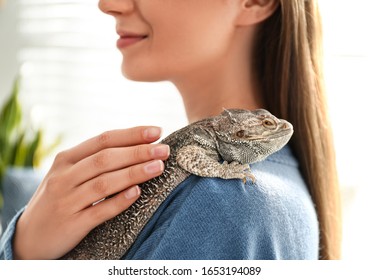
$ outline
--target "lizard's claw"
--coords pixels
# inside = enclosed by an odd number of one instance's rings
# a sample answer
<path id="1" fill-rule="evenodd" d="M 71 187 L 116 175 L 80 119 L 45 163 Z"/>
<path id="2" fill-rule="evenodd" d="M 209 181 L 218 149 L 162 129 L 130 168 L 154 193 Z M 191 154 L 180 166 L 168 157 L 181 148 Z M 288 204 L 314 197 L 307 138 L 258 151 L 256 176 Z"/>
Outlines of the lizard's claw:
<path id="1" fill-rule="evenodd" d="M 254 175 L 250 173 L 247 173 L 245 177 L 244 175 L 243 182 L 244 183 L 248 182 L 247 181 L 247 177 L 251 178 L 253 185 L 255 183 L 256 179 Z"/>

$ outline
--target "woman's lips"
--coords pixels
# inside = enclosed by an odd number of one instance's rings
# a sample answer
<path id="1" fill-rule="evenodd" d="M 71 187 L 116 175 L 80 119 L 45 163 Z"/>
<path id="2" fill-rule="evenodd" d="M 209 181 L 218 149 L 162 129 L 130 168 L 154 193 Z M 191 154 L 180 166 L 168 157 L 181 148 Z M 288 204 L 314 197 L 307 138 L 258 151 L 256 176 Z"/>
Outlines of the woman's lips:
<path id="1" fill-rule="evenodd" d="M 117 47 L 120 49 L 122 49 L 132 45 L 143 40 L 147 38 L 149 36 L 121 36 L 117 41 Z"/>

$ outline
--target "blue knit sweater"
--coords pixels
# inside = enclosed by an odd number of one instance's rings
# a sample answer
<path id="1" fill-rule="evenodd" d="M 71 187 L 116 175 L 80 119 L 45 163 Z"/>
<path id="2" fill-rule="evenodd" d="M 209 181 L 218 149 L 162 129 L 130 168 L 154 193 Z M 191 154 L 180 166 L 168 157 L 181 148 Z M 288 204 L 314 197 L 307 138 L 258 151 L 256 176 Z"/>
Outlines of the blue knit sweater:
<path id="1" fill-rule="evenodd" d="M 159 208 L 142 231 L 129 251 L 124 255 L 122 259 L 318 259 L 319 235 L 318 224 L 315 210 L 304 181 L 299 171 L 297 162 L 288 146 L 269 157 L 264 161 L 251 165 L 251 169 L 257 180 L 255 184 L 249 182 L 245 184 L 240 180 L 226 180 L 214 178 L 203 178 L 192 175 L 175 189 Z M 0 259 L 12 259 L 12 240 L 18 214 L 9 225 L 0 242 Z"/>

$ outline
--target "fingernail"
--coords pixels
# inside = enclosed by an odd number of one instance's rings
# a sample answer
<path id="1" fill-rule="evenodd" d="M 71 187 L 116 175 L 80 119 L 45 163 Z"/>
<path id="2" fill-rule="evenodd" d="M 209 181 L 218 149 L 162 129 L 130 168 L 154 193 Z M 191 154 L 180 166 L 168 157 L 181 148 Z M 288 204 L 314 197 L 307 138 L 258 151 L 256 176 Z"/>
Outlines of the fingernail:
<path id="1" fill-rule="evenodd" d="M 135 187 L 132 187 L 125 191 L 124 194 L 127 199 L 131 199 L 137 197 L 139 195 L 140 191 L 139 187 L 137 186 L 133 186 Z"/>
<path id="2" fill-rule="evenodd" d="M 158 127 L 151 127 L 144 130 L 143 135 L 145 139 L 149 140 L 159 138 L 161 135 L 162 129 Z"/>
<path id="3" fill-rule="evenodd" d="M 168 156 L 170 151 L 170 150 L 168 145 L 159 145 L 161 146 L 156 146 L 152 148 L 151 153 L 153 157 L 158 158 L 163 158 Z"/>
<path id="4" fill-rule="evenodd" d="M 160 172 L 163 171 L 164 167 L 163 161 L 157 160 L 147 164 L 144 168 L 145 172 L 148 174 L 155 174 Z"/>

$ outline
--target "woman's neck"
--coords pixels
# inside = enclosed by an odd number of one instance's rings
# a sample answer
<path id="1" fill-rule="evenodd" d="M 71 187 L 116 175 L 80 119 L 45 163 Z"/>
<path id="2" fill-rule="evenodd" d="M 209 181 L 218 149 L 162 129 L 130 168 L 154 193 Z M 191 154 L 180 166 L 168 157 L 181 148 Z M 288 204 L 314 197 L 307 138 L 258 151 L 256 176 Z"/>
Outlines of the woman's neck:
<path id="1" fill-rule="evenodd" d="M 254 70 L 253 63 L 252 46 L 248 44 L 250 40 L 245 38 L 244 34 L 238 34 L 238 41 L 234 39 L 234 43 L 223 55 L 212 62 L 202 66 L 202 68 L 195 69 L 188 73 L 183 74 L 171 81 L 177 88 L 182 96 L 186 111 L 188 120 L 191 123 L 201 119 L 219 114 L 224 108 L 228 109 L 235 108 L 253 110 L 259 108 L 264 108 L 264 102 L 261 92 L 261 88 Z"/>
<path id="2" fill-rule="evenodd" d="M 174 82 L 183 99 L 188 120 L 191 123 L 201 119 L 219 114 L 224 108 L 228 109 L 235 108 L 253 110 L 259 108 L 264 108 L 264 104 L 257 77 L 248 69 L 233 67 L 222 67 L 221 68 L 215 67 L 209 70 L 196 72 L 191 75 L 185 80 Z"/>

